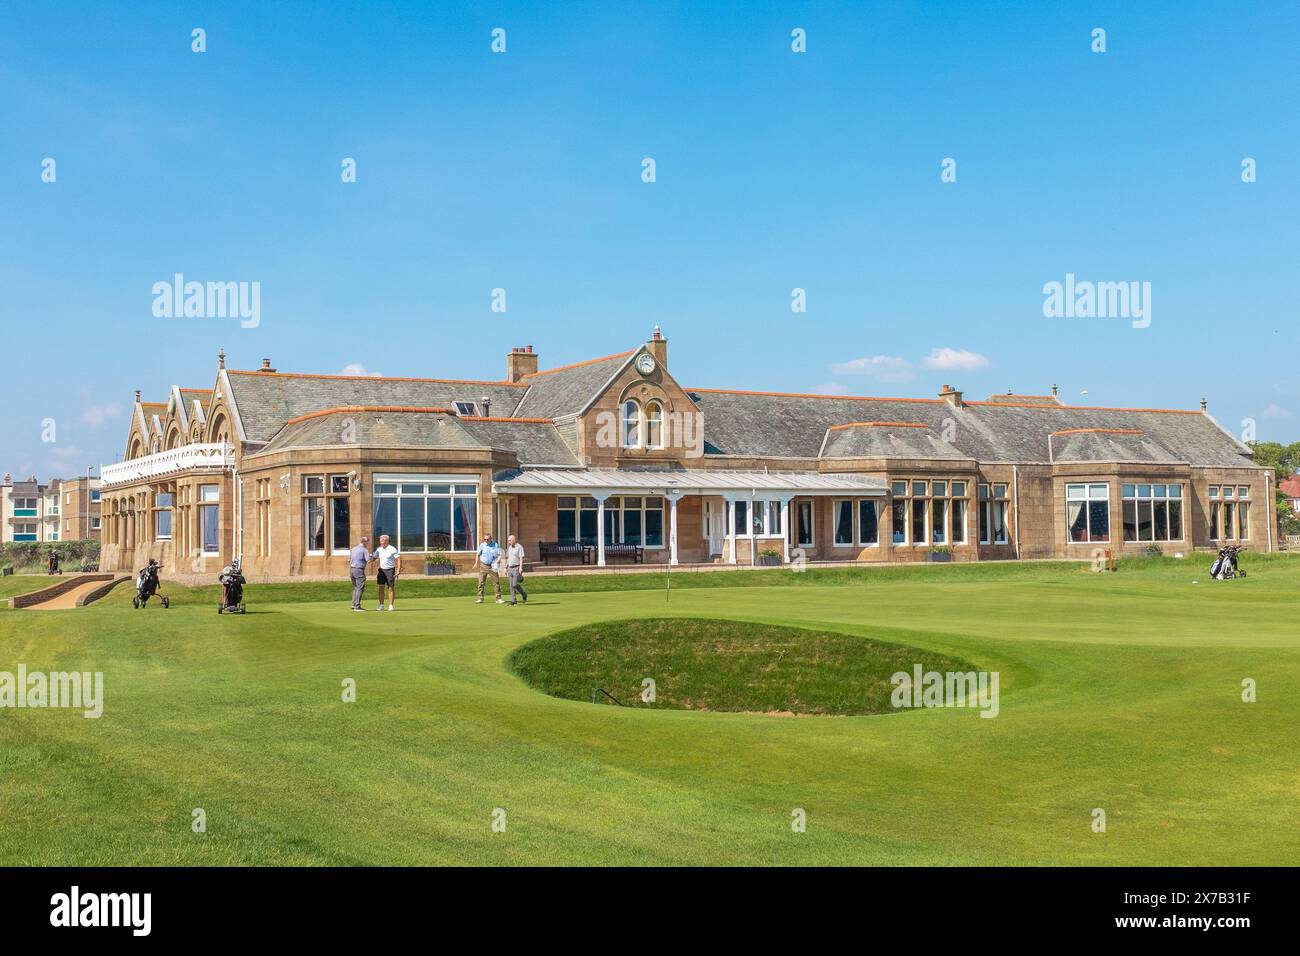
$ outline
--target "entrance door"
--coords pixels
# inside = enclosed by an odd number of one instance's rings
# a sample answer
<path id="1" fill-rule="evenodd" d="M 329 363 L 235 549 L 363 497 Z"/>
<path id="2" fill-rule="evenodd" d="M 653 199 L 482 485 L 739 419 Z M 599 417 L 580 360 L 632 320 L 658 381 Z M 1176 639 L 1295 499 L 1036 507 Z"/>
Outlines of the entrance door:
<path id="1" fill-rule="evenodd" d="M 726 502 L 720 498 L 705 498 L 704 503 L 704 537 L 708 541 L 710 556 L 723 554 L 726 534 Z"/>

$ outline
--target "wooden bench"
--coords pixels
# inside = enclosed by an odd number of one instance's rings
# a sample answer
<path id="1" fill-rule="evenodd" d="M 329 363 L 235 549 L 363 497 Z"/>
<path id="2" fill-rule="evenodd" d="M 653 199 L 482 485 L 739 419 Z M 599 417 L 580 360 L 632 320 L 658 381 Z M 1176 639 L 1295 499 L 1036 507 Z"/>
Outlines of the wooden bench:
<path id="1" fill-rule="evenodd" d="M 619 557 L 632 557 L 633 563 L 644 564 L 644 550 L 642 546 L 628 543 L 612 543 L 605 546 L 605 552 L 606 558 Z"/>
<path id="2" fill-rule="evenodd" d="M 549 564 L 549 557 L 580 556 L 582 565 L 591 564 L 592 546 L 573 542 L 539 541 L 539 557 L 543 564 Z"/>

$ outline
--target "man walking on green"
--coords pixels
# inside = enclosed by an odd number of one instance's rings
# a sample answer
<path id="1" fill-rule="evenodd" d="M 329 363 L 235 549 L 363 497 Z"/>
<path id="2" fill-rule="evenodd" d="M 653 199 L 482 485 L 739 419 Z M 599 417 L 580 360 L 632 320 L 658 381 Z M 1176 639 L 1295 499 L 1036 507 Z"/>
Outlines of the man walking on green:
<path id="1" fill-rule="evenodd" d="M 501 584 L 497 564 L 501 556 L 501 549 L 495 542 L 493 535 L 489 532 L 484 541 L 480 543 L 476 558 L 476 568 L 478 577 L 477 594 L 476 604 L 483 603 L 486 580 L 490 576 L 493 582 L 496 604 L 503 604 Z"/>

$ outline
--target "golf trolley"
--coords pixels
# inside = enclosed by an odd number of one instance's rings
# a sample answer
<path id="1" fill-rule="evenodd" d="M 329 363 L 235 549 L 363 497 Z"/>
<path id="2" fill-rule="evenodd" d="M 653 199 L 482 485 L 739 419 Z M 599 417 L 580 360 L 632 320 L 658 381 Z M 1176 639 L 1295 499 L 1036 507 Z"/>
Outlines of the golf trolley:
<path id="1" fill-rule="evenodd" d="M 133 608 L 138 609 L 145 607 L 149 599 L 157 594 L 160 586 L 159 571 L 161 567 L 155 559 L 150 559 L 147 566 L 138 572 L 136 584 L 136 593 L 132 600 Z M 170 602 L 168 596 L 161 596 L 161 603 L 164 608 L 169 608 Z"/>
<path id="2" fill-rule="evenodd" d="M 222 587 L 222 596 L 218 608 L 218 613 L 246 613 L 246 609 L 243 599 L 243 591 L 246 580 L 242 573 L 240 563 L 237 559 L 221 571 L 218 580 Z"/>
<path id="3" fill-rule="evenodd" d="M 1238 554 L 1245 549 L 1240 546 L 1229 545 L 1220 550 L 1210 569 L 1210 578 L 1217 580 L 1226 580 L 1246 576 L 1246 571 L 1238 567 Z"/>

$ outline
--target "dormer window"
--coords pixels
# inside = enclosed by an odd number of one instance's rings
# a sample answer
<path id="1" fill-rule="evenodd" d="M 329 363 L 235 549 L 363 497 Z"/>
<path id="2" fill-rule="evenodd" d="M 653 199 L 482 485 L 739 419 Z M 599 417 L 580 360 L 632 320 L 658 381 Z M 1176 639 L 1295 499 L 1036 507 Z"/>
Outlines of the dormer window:
<path id="1" fill-rule="evenodd" d="M 478 413 L 476 404 L 473 402 L 457 401 L 454 404 L 458 414 L 462 416 L 471 416 L 476 417 Z"/>

